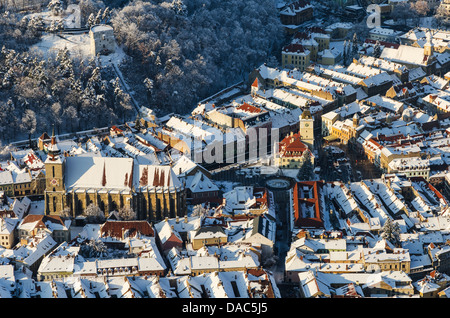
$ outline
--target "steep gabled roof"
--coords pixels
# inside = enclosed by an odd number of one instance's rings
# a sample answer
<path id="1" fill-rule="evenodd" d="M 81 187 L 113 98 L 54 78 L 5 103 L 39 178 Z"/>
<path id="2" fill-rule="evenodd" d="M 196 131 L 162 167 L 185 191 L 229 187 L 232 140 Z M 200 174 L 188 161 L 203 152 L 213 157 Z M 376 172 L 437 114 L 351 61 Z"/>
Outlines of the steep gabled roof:
<path id="1" fill-rule="evenodd" d="M 218 191 L 219 190 L 217 186 L 206 176 L 200 171 L 199 171 L 193 176 L 191 176 L 187 177 L 187 185 L 186 185 L 193 193 L 202 192 Z"/>
<path id="2" fill-rule="evenodd" d="M 132 185 L 128 182 L 125 183 L 125 179 L 130 180 L 133 170 L 133 159 L 129 158 L 97 157 L 83 157 L 66 157 L 65 183 L 66 189 L 77 188 L 109 189 L 126 190 L 130 190 Z"/>
<path id="3" fill-rule="evenodd" d="M 281 156 L 287 156 L 289 152 L 290 153 L 298 153 L 299 157 L 302 153 L 308 149 L 308 147 L 301 141 L 299 132 L 296 134 L 290 135 L 286 137 L 280 142 L 279 147 L 279 151 Z"/>
<path id="4" fill-rule="evenodd" d="M 30 214 L 25 217 L 21 222 L 18 227 L 22 229 L 26 229 L 31 231 L 37 228 L 46 228 L 50 230 L 54 230 L 55 226 L 61 227 L 65 227 L 64 221 L 59 216 L 49 215 L 34 215 Z"/>

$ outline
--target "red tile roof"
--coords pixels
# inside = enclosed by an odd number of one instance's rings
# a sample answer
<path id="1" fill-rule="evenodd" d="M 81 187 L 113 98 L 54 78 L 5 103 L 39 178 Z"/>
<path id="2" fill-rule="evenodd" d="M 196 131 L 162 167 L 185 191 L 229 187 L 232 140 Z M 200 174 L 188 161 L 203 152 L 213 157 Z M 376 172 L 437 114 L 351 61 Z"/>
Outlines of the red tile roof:
<path id="1" fill-rule="evenodd" d="M 300 155 L 306 150 L 309 148 L 300 140 L 300 133 L 298 133 L 291 135 L 287 136 L 280 142 L 279 147 L 279 152 L 281 156 L 289 156 L 292 152 L 300 153 Z"/>
<path id="2" fill-rule="evenodd" d="M 238 110 L 240 110 L 251 113 L 260 113 L 263 111 L 259 108 L 254 106 L 247 103 L 245 103 L 235 108 Z"/>
<path id="3" fill-rule="evenodd" d="M 294 53 L 305 53 L 306 49 L 300 44 L 292 43 L 288 45 L 283 47 L 283 52 Z"/>
<path id="4" fill-rule="evenodd" d="M 295 221 L 296 225 L 300 227 L 304 227 L 323 228 L 323 221 L 321 218 L 321 210 L 319 192 L 319 188 L 324 184 L 319 181 L 302 181 L 295 184 L 293 191 L 293 205 L 294 209 Z M 303 186 L 313 187 L 313 197 L 308 199 L 299 197 L 299 187 Z M 301 204 L 313 206 L 315 215 L 312 217 L 304 217 L 304 216 L 301 210 Z"/>
<path id="5" fill-rule="evenodd" d="M 114 221 L 108 220 L 102 225 L 100 230 L 102 235 L 106 234 L 112 237 L 123 238 L 123 232 L 128 230 L 128 235 L 132 237 L 136 235 L 138 232 L 143 235 L 147 236 L 154 237 L 154 230 L 150 224 L 146 221 Z"/>

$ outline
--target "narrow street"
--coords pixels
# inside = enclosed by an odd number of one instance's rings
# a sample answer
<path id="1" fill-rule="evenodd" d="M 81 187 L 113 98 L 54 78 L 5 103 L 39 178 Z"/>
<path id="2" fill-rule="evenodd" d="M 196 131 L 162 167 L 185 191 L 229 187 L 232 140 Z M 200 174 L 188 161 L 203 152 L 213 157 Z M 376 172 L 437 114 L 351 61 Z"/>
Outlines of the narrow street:
<path id="1" fill-rule="evenodd" d="M 289 190 L 279 190 L 277 191 L 273 191 L 276 204 L 277 230 L 275 246 L 275 251 L 277 258 L 277 263 L 273 269 L 273 273 L 278 286 L 283 297 L 289 297 L 295 295 L 295 288 L 290 284 L 284 284 L 285 261 L 287 252 L 289 251 L 291 238 L 290 225 L 290 209 Z"/>

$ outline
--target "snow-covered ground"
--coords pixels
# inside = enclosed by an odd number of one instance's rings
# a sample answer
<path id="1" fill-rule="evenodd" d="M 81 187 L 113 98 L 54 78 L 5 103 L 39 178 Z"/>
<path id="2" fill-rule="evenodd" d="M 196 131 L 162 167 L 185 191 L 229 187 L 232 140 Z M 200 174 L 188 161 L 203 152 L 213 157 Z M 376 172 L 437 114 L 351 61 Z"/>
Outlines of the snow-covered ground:
<path id="1" fill-rule="evenodd" d="M 41 39 L 41 41 L 32 46 L 29 50 L 36 50 L 42 53 L 46 58 L 51 54 L 56 54 L 58 50 L 62 49 L 66 47 L 69 51 L 72 57 L 84 59 L 93 57 L 90 50 L 90 38 L 88 32 L 84 33 L 76 34 L 44 34 Z M 113 63 L 117 66 L 120 65 L 121 61 L 126 58 L 126 55 L 120 46 L 116 45 L 116 49 L 115 52 L 108 55 L 100 55 L 100 61 L 103 66 Z"/>
<path id="2" fill-rule="evenodd" d="M 40 42 L 32 46 L 29 50 L 36 50 L 41 52 L 46 58 L 50 52 L 56 53 L 57 50 L 67 47 L 73 56 L 82 57 L 88 56 L 90 51 L 89 52 L 90 45 L 88 32 L 84 33 L 78 34 L 60 34 L 62 35 L 44 33 Z M 50 11 L 45 11 L 37 13 L 33 13 L 25 16 L 24 19 L 30 19 L 34 17 L 41 17 L 46 27 L 50 26 L 53 21 L 58 21 L 62 19 L 65 28 L 81 28 L 81 19 L 79 5 L 72 4 L 67 7 L 64 13 L 58 16 L 54 16 Z"/>
<path id="3" fill-rule="evenodd" d="M 75 4 L 70 4 L 62 14 L 58 16 L 54 16 L 49 10 L 37 13 L 28 14 L 24 18 L 30 19 L 33 17 L 42 17 L 43 21 L 46 26 L 50 26 L 53 20 L 56 22 L 62 19 L 66 28 L 81 28 L 81 18 L 79 5 Z"/>
<path id="4" fill-rule="evenodd" d="M 115 52 L 111 53 L 107 55 L 100 55 L 100 58 L 101 64 L 105 66 L 112 63 L 117 66 L 119 66 L 124 59 L 128 57 L 121 47 L 116 44 Z"/>
<path id="5" fill-rule="evenodd" d="M 82 58 L 86 58 L 92 56 L 90 53 L 90 45 L 89 36 L 86 32 L 81 34 L 44 34 L 41 39 L 41 41 L 31 47 L 30 50 L 36 50 L 42 53 L 45 58 L 52 54 L 56 54 L 58 50 L 62 49 L 65 47 L 69 50 L 70 54 L 74 57 Z"/>
<path id="6" fill-rule="evenodd" d="M 70 52 L 73 57 L 84 59 L 93 57 L 90 50 L 90 42 L 89 31 L 82 32 L 84 33 L 75 34 L 59 33 L 61 34 L 46 33 L 41 37 L 41 41 L 31 47 L 30 49 L 39 51 L 46 57 L 52 53 L 56 54 L 57 51 L 66 47 Z M 81 18 L 79 5 L 71 4 L 67 8 L 63 14 L 59 16 L 54 16 L 50 11 L 46 11 L 30 14 L 24 17 L 28 19 L 41 16 L 46 26 L 50 26 L 53 21 L 63 20 L 65 28 L 81 28 Z M 108 55 L 101 55 L 100 60 L 103 66 L 114 63 L 117 67 L 126 56 L 121 47 L 117 45 L 115 52 Z"/>
<path id="7" fill-rule="evenodd" d="M 32 201 L 30 207 L 29 214 L 34 215 L 44 215 L 45 213 L 45 200 L 42 200 L 38 201 Z"/>

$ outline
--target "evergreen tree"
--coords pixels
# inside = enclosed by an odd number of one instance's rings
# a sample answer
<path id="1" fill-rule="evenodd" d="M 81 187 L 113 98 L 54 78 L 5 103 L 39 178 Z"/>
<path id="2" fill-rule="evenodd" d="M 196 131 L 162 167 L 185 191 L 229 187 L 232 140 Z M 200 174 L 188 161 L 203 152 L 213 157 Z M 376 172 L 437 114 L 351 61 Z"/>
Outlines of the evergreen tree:
<path id="1" fill-rule="evenodd" d="M 69 54 L 69 51 L 66 46 L 62 49 L 58 50 L 57 56 L 56 57 L 56 61 L 57 65 L 56 67 L 58 72 L 60 76 L 65 77 L 69 77 L 74 74 L 73 73 L 73 65 L 72 60 Z"/>
<path id="2" fill-rule="evenodd" d="M 131 97 L 121 89 L 120 85 L 120 81 L 117 77 L 113 82 L 113 92 L 114 96 L 113 98 L 115 106 L 115 107 L 122 116 L 124 122 L 127 117 L 128 112 L 132 109 L 131 101 Z"/>
<path id="3" fill-rule="evenodd" d="M 152 80 L 147 77 L 147 78 L 144 79 L 144 84 L 146 88 L 147 92 L 147 100 L 150 104 L 151 102 L 151 98 L 154 85 Z"/>
<path id="4" fill-rule="evenodd" d="M 94 22 L 96 24 L 100 24 L 102 21 L 102 10 L 101 9 L 97 12 L 97 16 L 96 14 Z"/>
<path id="5" fill-rule="evenodd" d="M 381 47 L 379 41 L 377 40 L 375 45 L 374 48 L 374 49 L 373 53 L 374 57 L 379 58 L 381 55 Z"/>
<path id="6" fill-rule="evenodd" d="M 58 16 L 63 12 L 63 4 L 61 0 L 51 0 L 48 5 L 48 9 L 52 12 L 53 15 Z"/>
<path id="7" fill-rule="evenodd" d="M 92 72 L 91 76 L 88 81 L 87 86 L 88 89 L 91 90 L 92 93 L 96 94 L 100 94 L 102 91 L 102 85 L 101 71 L 99 67 L 95 67 Z"/>
<path id="8" fill-rule="evenodd" d="M 297 175 L 297 178 L 302 181 L 309 181 L 313 179 L 313 166 L 311 158 L 311 151 L 307 150 L 303 152 L 301 160 L 302 164 Z"/>
<path id="9" fill-rule="evenodd" d="M 0 87 L 7 88 L 11 88 L 13 84 L 14 78 L 14 71 L 11 67 L 11 69 L 7 69 L 9 70 L 5 73 Z"/>
<path id="10" fill-rule="evenodd" d="M 96 240 L 92 239 L 93 240 L 90 240 L 86 243 L 81 245 L 80 248 L 80 255 L 86 258 L 101 258 L 108 257 L 108 250 L 104 242 L 100 240 Z"/>
<path id="11" fill-rule="evenodd" d="M 90 28 L 94 25 L 95 25 L 95 18 L 96 20 L 94 13 L 91 13 L 88 18 L 86 25 L 89 29 Z"/>
<path id="12" fill-rule="evenodd" d="M 50 24 L 47 28 L 47 31 L 50 32 L 54 32 L 58 31 L 58 22 L 56 20 L 52 20 Z"/>
<path id="13" fill-rule="evenodd" d="M 344 66 L 348 66 L 348 50 L 347 45 L 348 45 L 346 40 L 344 41 L 343 50 L 343 62 Z"/>
<path id="14" fill-rule="evenodd" d="M 64 25 L 64 21 L 63 19 L 59 19 L 57 22 L 56 29 L 58 31 L 64 30 L 65 26 Z"/>
<path id="15" fill-rule="evenodd" d="M 398 244 L 400 240 L 400 229 L 398 223 L 392 221 L 391 218 L 388 218 L 382 228 L 382 232 L 381 237 L 385 239 L 395 245 L 399 245 Z"/>
<path id="16" fill-rule="evenodd" d="M 110 23 L 111 15 L 111 11 L 109 7 L 106 7 L 103 12 L 102 17 L 102 22 L 106 24 Z"/>
<path id="17" fill-rule="evenodd" d="M 38 37 L 40 36 L 42 32 L 40 32 L 44 29 L 44 25 L 43 20 L 41 16 L 37 17 L 35 17 L 33 16 L 32 18 L 28 20 L 27 27 L 30 32 L 31 32 L 33 36 Z"/>
<path id="18" fill-rule="evenodd" d="M 357 58 L 358 52 L 359 51 L 358 44 L 358 38 L 356 32 L 355 32 L 353 36 L 352 43 L 352 56 L 353 58 Z"/>

